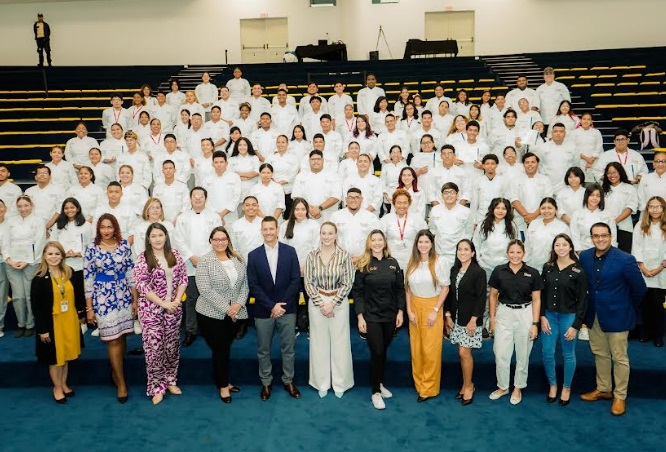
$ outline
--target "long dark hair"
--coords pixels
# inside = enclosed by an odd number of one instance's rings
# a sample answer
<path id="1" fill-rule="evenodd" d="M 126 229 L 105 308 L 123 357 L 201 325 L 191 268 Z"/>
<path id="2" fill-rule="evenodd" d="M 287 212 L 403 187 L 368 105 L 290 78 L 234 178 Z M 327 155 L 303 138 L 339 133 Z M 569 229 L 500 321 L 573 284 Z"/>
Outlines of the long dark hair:
<path id="1" fill-rule="evenodd" d="M 618 162 L 610 162 L 605 166 L 603 177 L 602 187 L 604 194 L 608 194 L 612 190 L 612 186 L 610 181 L 607 176 L 608 171 L 611 167 L 615 169 L 619 173 L 620 179 L 620 183 L 630 184 L 627 174 L 623 166 Z"/>
<path id="2" fill-rule="evenodd" d="M 353 131 L 353 135 L 355 138 L 359 137 L 360 133 L 360 132 L 358 128 L 358 118 L 363 119 L 366 125 L 365 136 L 367 138 L 371 138 L 369 137 L 374 136 L 374 132 L 372 130 L 370 122 L 368 115 L 364 114 L 362 114 L 357 116 L 357 119 L 355 127 Z"/>
<path id="3" fill-rule="evenodd" d="M 101 243 L 102 237 L 101 239 L 100 226 L 102 221 L 106 220 L 110 221 L 114 230 L 114 240 L 119 243 L 123 240 L 120 227 L 118 222 L 116 218 L 113 214 L 107 213 L 103 213 L 99 218 L 96 225 L 96 232 L 94 242 L 97 246 Z"/>
<path id="4" fill-rule="evenodd" d="M 487 239 L 489 234 L 494 230 L 495 221 L 494 212 L 495 208 L 501 203 L 506 207 L 507 213 L 504 220 L 505 222 L 505 232 L 506 236 L 513 240 L 516 238 L 516 231 L 513 225 L 513 210 L 510 201 L 505 198 L 494 198 L 489 205 L 486 215 L 481 225 L 481 229 L 484 239 Z"/>
<path id="5" fill-rule="evenodd" d="M 64 209 L 66 204 L 69 203 L 73 204 L 77 208 L 77 213 L 74 220 L 76 226 L 81 226 L 87 221 L 82 213 L 82 209 L 79 202 L 76 198 L 70 197 L 64 200 L 61 206 L 61 211 L 56 221 L 57 230 L 64 229 L 69 222 L 68 218 L 65 214 Z"/>
<path id="6" fill-rule="evenodd" d="M 309 205 L 307 201 L 303 198 L 298 197 L 293 200 L 285 232 L 285 238 L 291 240 L 294 236 L 294 228 L 296 220 L 294 212 L 297 205 L 301 204 L 305 207 L 307 219 L 311 218 L 309 212 Z"/>
<path id="7" fill-rule="evenodd" d="M 407 118 L 407 112 L 406 114 L 407 105 L 411 105 L 414 109 L 413 119 L 414 119 L 418 120 L 419 116 L 419 113 L 417 108 L 413 102 L 404 105 L 403 112 L 402 110 L 401 120 L 406 120 Z"/>
<path id="8" fill-rule="evenodd" d="M 399 174 L 398 183 L 398 187 L 396 188 L 403 188 L 407 190 L 411 187 L 406 187 L 402 181 L 402 175 L 404 171 L 410 171 L 413 177 L 412 185 L 412 189 L 415 193 L 419 191 L 418 186 L 418 182 L 416 173 L 414 169 L 410 167 L 406 167 L 402 168 Z"/>
<path id="9" fill-rule="evenodd" d="M 247 149 L 248 155 L 254 156 L 257 154 L 256 153 L 251 142 L 248 138 L 244 137 L 240 137 L 235 143 L 231 157 L 234 157 L 239 155 L 239 151 L 238 149 L 239 145 L 243 140 L 247 145 Z"/>
<path id="10" fill-rule="evenodd" d="M 177 261 L 171 247 L 169 235 L 167 229 L 160 223 L 155 222 L 149 225 L 146 232 L 145 241 L 145 248 L 144 255 L 149 271 L 151 271 L 158 267 L 158 262 L 154 254 L 150 241 L 150 235 L 152 231 L 156 229 L 162 231 L 165 235 L 166 238 L 164 246 L 164 255 L 169 268 L 172 268 L 176 265 Z"/>
<path id="11" fill-rule="evenodd" d="M 597 183 L 593 183 L 585 188 L 583 200 L 583 207 L 587 208 L 588 200 L 590 196 L 595 192 L 593 191 L 599 191 L 600 195 L 600 202 L 598 208 L 603 211 L 605 208 L 605 199 L 604 192 L 601 186 Z"/>
<path id="12" fill-rule="evenodd" d="M 457 254 L 458 247 L 462 244 L 465 243 L 469 245 L 471 250 L 474 254 L 472 256 L 470 265 L 478 265 L 478 261 L 476 251 L 475 245 L 471 240 L 467 239 L 461 239 L 456 245 L 456 255 L 453 267 L 455 269 L 461 269 L 462 265 L 461 261 L 458 259 Z"/>
<path id="13" fill-rule="evenodd" d="M 554 266 L 556 264 L 558 257 L 554 250 L 555 242 L 561 238 L 568 242 L 570 247 L 569 256 L 574 262 L 578 263 L 579 259 L 575 252 L 574 244 L 570 236 L 564 233 L 560 233 L 555 236 L 552 242 L 550 254 L 549 259 L 546 265 Z"/>
<path id="14" fill-rule="evenodd" d="M 230 137 L 232 133 L 236 131 L 240 132 L 242 136 L 242 132 L 239 127 L 235 126 L 234 126 L 230 128 L 229 135 Z M 235 142 L 229 138 L 229 141 L 226 146 L 225 151 L 229 152 L 229 148 L 233 145 L 235 145 L 236 142 Z"/>

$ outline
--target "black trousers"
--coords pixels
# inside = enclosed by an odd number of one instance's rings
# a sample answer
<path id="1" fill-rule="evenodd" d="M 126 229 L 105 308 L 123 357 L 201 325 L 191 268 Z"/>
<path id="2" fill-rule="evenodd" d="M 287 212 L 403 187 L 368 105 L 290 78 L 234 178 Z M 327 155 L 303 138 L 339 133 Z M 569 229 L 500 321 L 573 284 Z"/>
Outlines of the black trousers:
<path id="1" fill-rule="evenodd" d="M 305 278 L 301 277 L 300 282 L 300 287 L 304 297 L 305 303 L 304 305 L 300 305 L 297 299 L 297 315 L 296 322 L 297 328 L 299 332 L 307 332 L 309 329 L 309 318 L 308 307 L 309 297 L 305 289 L 304 284 L 304 279 Z"/>
<path id="2" fill-rule="evenodd" d="M 284 195 L 285 205 L 285 209 L 282 216 L 286 222 L 289 218 L 291 211 L 293 203 L 292 199 L 291 194 L 286 194 Z"/>
<path id="3" fill-rule="evenodd" d="M 628 253 L 631 253 L 633 234 L 627 231 L 623 231 L 618 229 L 617 232 L 617 240 L 619 249 Z"/>
<path id="4" fill-rule="evenodd" d="M 214 319 L 197 313 L 198 324 L 201 333 L 212 352 L 213 372 L 213 379 L 217 388 L 223 388 L 229 386 L 229 375 L 230 353 L 231 346 L 236 335 L 236 325 L 228 315 L 224 320 Z"/>
<path id="5" fill-rule="evenodd" d="M 652 288 L 648 288 L 645 296 L 641 304 L 641 309 L 643 324 L 642 336 L 649 339 L 663 338 L 664 334 L 664 309 L 663 305 L 666 294 L 666 289 Z"/>
<path id="6" fill-rule="evenodd" d="M 196 283 L 195 276 L 188 276 L 188 285 L 186 289 L 186 299 L 184 309 L 183 324 L 184 324 L 186 333 L 195 335 L 198 334 L 197 315 L 195 308 L 197 300 L 199 297 L 199 292 Z"/>
<path id="7" fill-rule="evenodd" d="M 50 39 L 42 38 L 36 38 L 37 47 L 37 51 L 39 58 L 39 65 L 43 67 L 44 61 L 44 53 L 46 53 L 47 60 L 49 67 L 52 61 L 51 56 Z"/>
<path id="8" fill-rule="evenodd" d="M 392 341 L 395 328 L 395 322 L 367 322 L 367 341 L 370 352 L 370 381 L 372 389 L 372 394 L 380 392 L 380 386 L 384 381 L 384 373 L 388 347 Z"/>

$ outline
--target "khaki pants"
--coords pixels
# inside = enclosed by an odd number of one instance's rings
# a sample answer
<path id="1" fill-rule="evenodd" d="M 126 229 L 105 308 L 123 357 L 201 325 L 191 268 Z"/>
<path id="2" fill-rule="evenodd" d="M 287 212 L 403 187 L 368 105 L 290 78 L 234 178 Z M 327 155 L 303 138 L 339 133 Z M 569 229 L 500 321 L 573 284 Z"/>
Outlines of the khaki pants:
<path id="1" fill-rule="evenodd" d="M 622 400 L 626 400 L 630 369 L 630 365 L 628 355 L 628 331 L 622 332 L 608 333 L 602 331 L 597 318 L 595 317 L 594 325 L 589 331 L 589 341 L 590 347 L 595 359 L 597 390 L 604 392 L 613 392 L 614 397 Z M 613 379 L 615 382 L 615 388 L 613 391 Z"/>

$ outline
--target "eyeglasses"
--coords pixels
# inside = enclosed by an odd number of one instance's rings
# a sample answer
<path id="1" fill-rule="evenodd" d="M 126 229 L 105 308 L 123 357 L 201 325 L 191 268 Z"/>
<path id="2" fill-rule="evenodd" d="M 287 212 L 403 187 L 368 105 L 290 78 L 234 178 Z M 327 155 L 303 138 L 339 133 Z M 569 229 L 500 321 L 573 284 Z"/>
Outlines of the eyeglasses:
<path id="1" fill-rule="evenodd" d="M 221 243 L 228 242 L 228 238 L 214 238 L 210 240 L 212 241 L 210 242 L 215 243 Z"/>
<path id="2" fill-rule="evenodd" d="M 610 234 L 607 233 L 603 234 L 594 234 L 592 235 L 592 239 L 606 239 L 610 237 L 612 235 Z"/>
<path id="3" fill-rule="evenodd" d="M 658 159 L 660 160 L 654 160 L 653 163 L 657 163 L 661 164 L 666 163 L 666 160 L 662 159 Z"/>
<path id="4" fill-rule="evenodd" d="M 646 209 L 651 210 L 661 210 L 664 208 L 660 205 L 650 205 L 646 207 L 648 208 Z"/>
<path id="5" fill-rule="evenodd" d="M 616 142 L 621 142 L 628 141 L 628 139 L 626 138 L 617 138 L 613 140 Z"/>
<path id="6" fill-rule="evenodd" d="M 458 193 L 454 190 L 452 189 L 449 189 L 442 191 L 442 194 L 445 195 L 455 195 Z"/>

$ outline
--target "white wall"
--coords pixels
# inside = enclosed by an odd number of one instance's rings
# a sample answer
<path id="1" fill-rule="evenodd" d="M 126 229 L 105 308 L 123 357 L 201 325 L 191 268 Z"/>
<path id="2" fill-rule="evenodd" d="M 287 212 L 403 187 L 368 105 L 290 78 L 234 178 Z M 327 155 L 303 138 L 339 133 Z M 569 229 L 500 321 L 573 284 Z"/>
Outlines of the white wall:
<path id="1" fill-rule="evenodd" d="M 343 40 L 347 45 L 350 59 L 367 59 L 369 51 L 375 50 L 379 28 L 382 24 L 394 58 L 401 58 L 406 40 L 424 37 L 424 12 L 451 10 L 474 10 L 476 18 L 476 54 L 483 55 L 526 52 L 653 46 L 666 44 L 666 29 L 661 23 L 666 12 L 666 0 L 402 0 L 397 4 L 373 5 L 370 0 L 339 0 L 336 8 L 310 8 L 307 0 L 90 0 L 89 1 L 0 4 L 0 65 L 34 65 L 37 60 L 31 26 L 37 12 L 43 12 L 53 31 L 52 42 L 54 62 L 59 65 L 76 65 L 189 64 L 223 62 L 225 49 L 229 49 L 229 63 L 240 62 L 240 41 L 239 18 L 289 17 L 289 46 L 314 43 L 319 39 Z M 390 57 L 382 39 L 379 47 L 381 59 Z"/>

